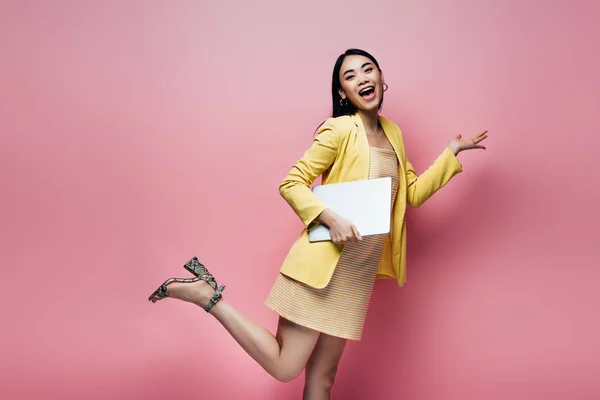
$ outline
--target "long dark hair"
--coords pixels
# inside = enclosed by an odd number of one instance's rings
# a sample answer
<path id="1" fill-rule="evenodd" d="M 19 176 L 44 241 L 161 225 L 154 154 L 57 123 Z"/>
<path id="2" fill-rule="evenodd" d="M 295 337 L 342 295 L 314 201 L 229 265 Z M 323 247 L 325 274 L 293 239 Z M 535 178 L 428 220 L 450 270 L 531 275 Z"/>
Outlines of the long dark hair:
<path id="1" fill-rule="evenodd" d="M 360 49 L 349 49 L 338 57 L 333 70 L 332 79 L 332 117 L 337 117 L 345 115 L 353 115 L 358 111 L 355 105 L 354 105 L 349 101 L 344 102 L 343 106 L 341 102 L 342 100 L 339 91 L 341 88 L 340 71 L 344 60 L 346 56 L 354 55 L 358 55 L 366 57 L 370 59 L 381 72 L 381 69 L 378 62 L 372 55 L 365 51 Z M 381 109 L 383 101 L 383 93 L 378 108 Z"/>

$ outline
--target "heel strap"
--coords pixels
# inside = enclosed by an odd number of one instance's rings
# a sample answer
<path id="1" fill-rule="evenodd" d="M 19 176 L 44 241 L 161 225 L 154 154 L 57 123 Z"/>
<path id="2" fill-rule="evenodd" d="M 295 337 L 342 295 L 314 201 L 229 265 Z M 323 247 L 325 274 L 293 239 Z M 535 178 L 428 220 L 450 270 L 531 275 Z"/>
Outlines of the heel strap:
<path id="1" fill-rule="evenodd" d="M 215 292 L 213 296 L 211 297 L 209 302 L 204 308 L 205 312 L 210 312 L 214 305 L 216 305 L 218 302 L 222 297 L 222 293 L 224 290 L 226 286 L 225 285 L 221 285 Z"/>

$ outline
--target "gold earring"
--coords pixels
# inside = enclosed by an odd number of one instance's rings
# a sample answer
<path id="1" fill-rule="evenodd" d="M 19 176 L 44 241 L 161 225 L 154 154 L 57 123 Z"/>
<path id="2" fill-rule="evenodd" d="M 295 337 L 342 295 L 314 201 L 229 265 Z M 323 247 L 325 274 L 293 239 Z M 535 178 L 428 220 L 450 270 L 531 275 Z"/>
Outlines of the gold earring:
<path id="1" fill-rule="evenodd" d="M 348 105 L 348 100 L 346 98 L 342 98 L 341 100 L 340 98 L 340 104 L 343 108 L 344 107 Z"/>
<path id="2" fill-rule="evenodd" d="M 386 83 L 383 83 L 383 92 L 387 91 L 389 87 L 388 86 Z"/>

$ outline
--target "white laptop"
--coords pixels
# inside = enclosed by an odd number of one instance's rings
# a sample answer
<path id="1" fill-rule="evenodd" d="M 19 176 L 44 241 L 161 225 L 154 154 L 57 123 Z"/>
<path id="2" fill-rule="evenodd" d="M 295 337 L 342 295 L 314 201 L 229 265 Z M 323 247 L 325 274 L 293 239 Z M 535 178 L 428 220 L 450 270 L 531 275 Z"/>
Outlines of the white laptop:
<path id="1" fill-rule="evenodd" d="M 355 181 L 316 186 L 311 191 L 332 211 L 355 224 L 361 236 L 366 236 L 390 233 L 391 217 L 392 177 L 381 178 Z M 329 229 L 322 223 L 309 231 L 309 241 L 314 242 L 331 240 Z"/>

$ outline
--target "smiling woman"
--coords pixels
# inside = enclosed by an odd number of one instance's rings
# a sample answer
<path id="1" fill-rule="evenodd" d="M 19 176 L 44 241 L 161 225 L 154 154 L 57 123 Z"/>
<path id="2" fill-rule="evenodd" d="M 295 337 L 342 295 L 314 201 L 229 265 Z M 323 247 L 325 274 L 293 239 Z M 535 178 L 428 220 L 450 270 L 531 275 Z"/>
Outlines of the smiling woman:
<path id="1" fill-rule="evenodd" d="M 418 207 L 463 170 L 456 157 L 459 152 L 469 149 L 485 149 L 479 143 L 487 137 L 487 131 L 468 139 L 458 136 L 450 140 L 447 146 L 429 169 L 418 177 L 406 156 L 401 131 L 396 124 L 379 115 L 386 86 L 381 68 L 375 58 L 364 50 L 350 49 L 338 57 L 334 67 L 332 79 L 332 116 L 319 128 L 312 145 L 290 171 L 280 186 L 280 193 L 307 227 L 291 248 L 265 304 L 280 316 L 276 335 L 253 323 L 222 297 L 224 286 L 219 286 L 211 273 L 194 257 L 184 266 L 195 278 L 172 278 L 164 282 L 149 298 L 153 302 L 169 297 L 194 303 L 213 315 L 228 331 L 250 356 L 279 381 L 292 381 L 306 368 L 305 399 L 327 399 L 347 340 L 360 340 L 374 282 L 378 278 L 393 278 L 402 286 L 406 281 L 406 236 L 405 211 L 407 205 Z M 392 177 L 393 222 L 389 234 L 362 237 L 355 225 L 326 207 L 311 191 L 311 185 L 321 175 L 323 184 L 387 177 Z M 332 241 L 309 243 L 308 231 L 319 223 L 329 227 Z"/>
<path id="2" fill-rule="evenodd" d="M 338 58 L 335 64 L 332 79 L 332 88 L 333 110 L 332 117 L 355 114 L 358 110 L 359 106 L 367 106 L 371 103 L 377 101 L 377 109 L 381 109 L 383 101 L 383 94 L 387 86 L 384 81 L 383 74 L 376 59 L 367 52 L 359 49 L 350 49 Z M 360 83 L 358 73 L 370 76 L 369 85 L 358 87 Z M 355 95 L 357 88 L 359 91 L 358 96 Z M 376 82 L 380 83 L 379 88 Z M 364 90 L 364 94 L 359 92 Z"/>

